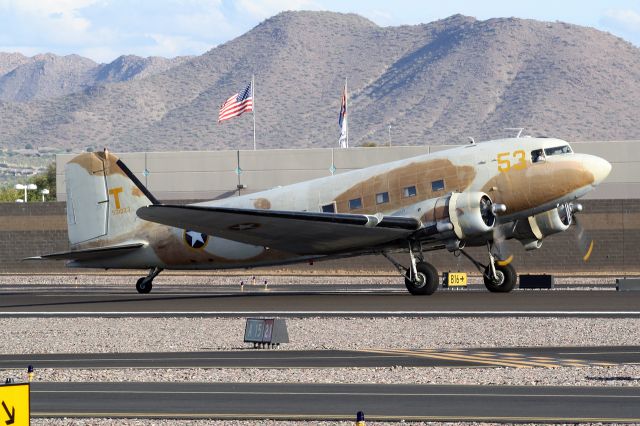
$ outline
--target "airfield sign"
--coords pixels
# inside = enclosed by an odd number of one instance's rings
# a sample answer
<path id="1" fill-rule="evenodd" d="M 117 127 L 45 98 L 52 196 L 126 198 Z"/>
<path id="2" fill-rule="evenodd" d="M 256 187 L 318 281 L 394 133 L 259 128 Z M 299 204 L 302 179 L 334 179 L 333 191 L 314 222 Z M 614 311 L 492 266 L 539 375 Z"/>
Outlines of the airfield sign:
<path id="1" fill-rule="evenodd" d="M 10 383 L 8 384 L 0 385 L 0 426 L 30 426 L 30 387 L 29 383 L 22 383 L 16 384 Z"/>

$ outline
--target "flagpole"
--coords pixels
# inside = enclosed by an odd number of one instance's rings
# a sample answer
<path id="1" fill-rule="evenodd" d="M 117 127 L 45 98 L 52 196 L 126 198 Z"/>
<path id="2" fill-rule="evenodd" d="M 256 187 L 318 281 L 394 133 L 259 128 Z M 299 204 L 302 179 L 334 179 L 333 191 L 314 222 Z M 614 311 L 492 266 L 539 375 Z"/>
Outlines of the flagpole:
<path id="1" fill-rule="evenodd" d="M 251 85 L 252 83 L 253 111 L 253 149 L 256 150 L 256 134 L 255 115 L 255 108 L 256 110 L 255 101 L 255 81 L 253 73 L 252 75 L 252 80 Z"/>
<path id="2" fill-rule="evenodd" d="M 349 113 L 348 102 L 348 96 L 347 81 L 347 77 L 345 77 L 345 111 L 346 113 L 344 119 L 345 119 L 346 137 L 346 148 L 349 148 L 349 141 L 348 120 Z"/>

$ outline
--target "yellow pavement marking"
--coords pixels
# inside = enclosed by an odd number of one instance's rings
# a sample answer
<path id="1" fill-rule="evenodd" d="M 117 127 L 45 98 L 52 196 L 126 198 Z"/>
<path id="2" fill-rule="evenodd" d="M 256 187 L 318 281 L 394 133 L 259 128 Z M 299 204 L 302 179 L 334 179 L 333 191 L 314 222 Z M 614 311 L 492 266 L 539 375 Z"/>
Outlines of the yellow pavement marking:
<path id="1" fill-rule="evenodd" d="M 521 368 L 541 367 L 546 368 L 571 367 L 608 366 L 614 366 L 619 364 L 614 363 L 600 362 L 595 362 L 588 360 L 564 358 L 542 357 L 532 357 L 524 354 L 491 352 L 475 352 L 462 349 L 448 350 L 404 349 L 369 349 L 363 351 L 378 353 L 390 356 L 394 354 L 411 357 L 419 357 L 442 360 L 457 361 L 464 361 L 494 366 Z"/>
<path id="2" fill-rule="evenodd" d="M 463 361 L 472 362 L 496 366 L 519 368 L 527 368 L 538 367 L 555 368 L 559 365 L 551 364 L 547 364 L 536 362 L 514 361 L 503 361 L 499 359 L 488 360 L 487 358 L 470 355 L 466 355 L 459 353 L 446 352 L 430 353 L 422 353 L 409 350 L 394 349 L 385 351 L 381 350 L 375 350 L 376 352 L 385 353 L 396 353 L 411 356 L 454 361 Z"/>

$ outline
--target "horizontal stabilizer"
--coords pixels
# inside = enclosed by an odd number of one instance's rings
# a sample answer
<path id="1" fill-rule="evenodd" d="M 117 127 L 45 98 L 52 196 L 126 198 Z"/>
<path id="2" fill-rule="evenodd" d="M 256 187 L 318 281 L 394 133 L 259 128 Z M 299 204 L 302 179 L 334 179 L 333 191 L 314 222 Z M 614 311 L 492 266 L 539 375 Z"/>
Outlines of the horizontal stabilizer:
<path id="1" fill-rule="evenodd" d="M 199 206 L 153 205 L 138 209 L 137 214 L 141 219 L 179 228 L 193 230 L 222 238 L 259 246 L 269 247 L 292 253 L 304 255 L 334 253 L 342 251 L 357 251 L 382 245 L 406 237 L 421 227 L 420 221 L 412 218 L 391 216 L 262 210 Z"/>
<path id="2" fill-rule="evenodd" d="M 146 243 L 135 243 L 123 245 L 110 246 L 92 249 L 76 250 L 45 255 L 26 258 L 22 260 L 85 260 L 104 259 L 130 253 L 144 246 Z"/>

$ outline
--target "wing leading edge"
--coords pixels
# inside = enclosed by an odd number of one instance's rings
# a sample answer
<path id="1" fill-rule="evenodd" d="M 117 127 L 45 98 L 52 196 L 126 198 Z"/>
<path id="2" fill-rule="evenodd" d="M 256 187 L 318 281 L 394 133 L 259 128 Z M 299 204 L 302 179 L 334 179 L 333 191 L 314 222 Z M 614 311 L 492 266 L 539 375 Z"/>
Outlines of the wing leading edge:
<path id="1" fill-rule="evenodd" d="M 376 215 L 360 215 L 325 213 L 263 210 L 244 209 L 220 207 L 165 205 L 151 205 L 137 210 L 137 215 L 142 219 L 178 228 L 194 230 L 222 238 L 259 246 L 269 247 L 300 255 L 325 254 L 362 250 L 386 244 L 399 239 L 405 238 L 420 228 L 421 223 L 413 218 Z"/>

